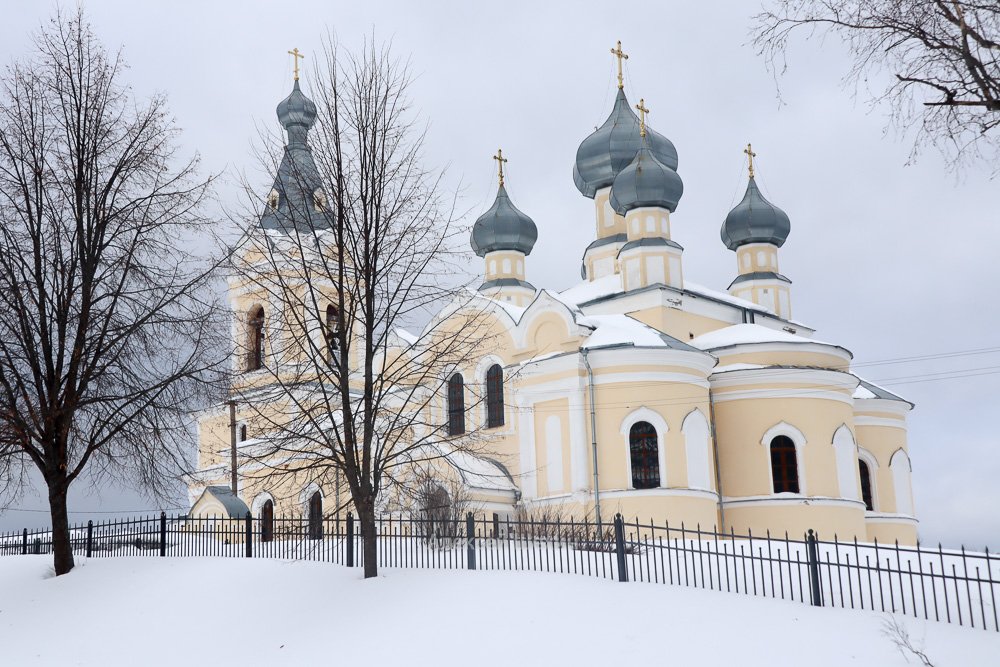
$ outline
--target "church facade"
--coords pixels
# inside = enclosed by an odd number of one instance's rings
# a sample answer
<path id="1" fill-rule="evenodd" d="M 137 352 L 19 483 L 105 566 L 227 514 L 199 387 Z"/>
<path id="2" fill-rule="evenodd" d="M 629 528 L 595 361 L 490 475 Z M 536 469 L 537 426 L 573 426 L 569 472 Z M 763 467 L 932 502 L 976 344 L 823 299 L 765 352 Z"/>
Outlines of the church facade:
<path id="1" fill-rule="evenodd" d="M 499 152 L 500 184 L 494 204 L 474 223 L 470 249 L 483 260 L 484 274 L 478 293 L 490 319 L 492 345 L 464 367 L 448 369 L 447 387 L 429 415 L 457 439 L 475 431 L 489 437 L 494 456 L 479 458 L 466 454 L 446 471 L 462 486 L 474 509 L 502 514 L 557 508 L 566 516 L 622 515 L 726 531 L 799 535 L 811 528 L 823 537 L 912 544 L 917 538 L 905 420 L 914 405 L 852 372 L 850 350 L 814 337 L 814 329 L 792 319 L 791 281 L 779 271 L 779 253 L 791 231 L 790 217 L 764 197 L 755 180 L 752 149 L 747 147 L 750 170 L 744 198 L 721 222 L 721 241 L 735 257 L 735 277 L 725 292 L 710 289 L 685 280 L 683 249 L 671 225 L 683 191 L 674 144 L 645 123 L 646 106 L 628 101 L 619 77 L 617 96 L 607 121 L 580 143 L 573 168 L 574 186 L 594 203 L 593 236 L 582 255 L 581 282 L 561 292 L 537 288 L 530 280 L 528 258 L 540 236 L 535 222 L 514 205 L 503 181 L 503 157 Z M 341 491 L 305 478 L 276 487 L 258 477 L 239 482 L 237 495 L 230 490 L 230 427 L 245 428 L 239 413 L 233 422 L 222 404 L 199 414 L 199 470 L 188 483 L 194 514 L 312 514 L 343 505 Z M 262 306 L 231 282 L 234 346 L 244 346 Z M 279 109 L 279 118 L 304 147 L 310 119 Z M 238 448 L 252 446 L 268 433 L 240 434 Z M 399 335 L 396 353 L 405 353 L 409 336 Z M 482 402 L 466 399 L 470 386 L 480 390 Z M 268 361 L 240 355 L 236 365 Z M 302 159 L 303 149 L 285 154 Z"/>

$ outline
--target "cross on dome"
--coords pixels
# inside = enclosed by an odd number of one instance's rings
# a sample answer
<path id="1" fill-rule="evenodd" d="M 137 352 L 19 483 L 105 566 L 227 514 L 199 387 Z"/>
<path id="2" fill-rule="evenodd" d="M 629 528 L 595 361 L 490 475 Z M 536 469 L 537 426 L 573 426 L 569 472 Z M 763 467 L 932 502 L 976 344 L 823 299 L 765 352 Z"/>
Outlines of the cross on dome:
<path id="1" fill-rule="evenodd" d="M 299 60 L 305 58 L 305 56 L 299 52 L 297 47 L 287 52 L 288 54 L 293 56 L 294 70 L 294 81 L 299 81 Z"/>
<path id="2" fill-rule="evenodd" d="M 644 105 L 644 98 L 641 98 L 639 104 L 635 105 L 635 107 L 640 113 L 640 136 L 644 138 L 646 137 L 646 123 L 645 116 L 651 111 Z"/>
<path id="3" fill-rule="evenodd" d="M 748 164 L 749 178 L 754 178 L 754 172 L 753 159 L 757 154 L 752 151 L 751 143 L 748 143 L 746 147 L 743 151 L 748 157 Z"/>
<path id="4" fill-rule="evenodd" d="M 499 186 L 502 187 L 504 186 L 504 179 L 503 166 L 508 160 L 502 156 L 502 149 L 498 148 L 497 154 L 491 157 L 498 162 L 498 170 Z"/>
<path id="5" fill-rule="evenodd" d="M 618 88 L 623 90 L 623 60 L 626 60 L 630 57 L 622 50 L 621 40 L 618 40 L 615 48 L 613 48 L 609 51 L 617 58 L 617 70 Z"/>

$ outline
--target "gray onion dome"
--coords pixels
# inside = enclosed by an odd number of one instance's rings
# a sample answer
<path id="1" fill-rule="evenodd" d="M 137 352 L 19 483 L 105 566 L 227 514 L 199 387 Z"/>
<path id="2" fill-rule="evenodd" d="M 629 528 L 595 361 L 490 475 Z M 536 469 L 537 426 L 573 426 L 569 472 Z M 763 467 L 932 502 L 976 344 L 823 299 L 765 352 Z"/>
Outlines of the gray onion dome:
<path id="1" fill-rule="evenodd" d="M 676 171 L 658 160 L 645 144 L 638 152 L 630 164 L 618 173 L 614 180 L 610 196 L 610 204 L 617 213 L 623 216 L 630 210 L 643 207 L 656 207 L 674 212 L 683 193 L 683 183 Z"/>
<path id="2" fill-rule="evenodd" d="M 269 201 L 260 223 L 264 228 L 287 231 L 292 228 L 307 230 L 325 229 L 331 227 L 330 212 L 325 209 L 321 178 L 308 143 L 308 131 L 317 118 L 317 107 L 301 90 L 297 79 L 290 94 L 278 104 L 276 111 L 279 120 L 287 132 L 288 137 L 272 188 L 273 201 Z"/>
<path id="3" fill-rule="evenodd" d="M 575 185 L 584 196 L 593 198 L 598 190 L 611 185 L 618 173 L 632 162 L 642 145 L 639 129 L 639 120 L 628 102 L 623 90 L 619 89 L 612 112 L 604 124 L 584 140 L 578 149 L 573 171 Z M 676 171 L 678 164 L 677 151 L 670 140 L 651 129 L 647 126 L 646 144 L 654 157 L 664 165 Z"/>
<path id="4" fill-rule="evenodd" d="M 514 206 L 511 202 L 502 184 L 491 208 L 478 218 L 473 227 L 471 234 L 471 247 L 478 256 L 482 257 L 491 252 L 505 250 L 519 251 L 528 256 L 537 240 L 537 229 L 533 220 Z"/>
<path id="5" fill-rule="evenodd" d="M 299 80 L 295 80 L 291 94 L 279 103 L 276 110 L 279 121 L 289 133 L 289 143 L 305 142 L 306 134 L 314 123 L 317 115 L 317 106 L 301 92 Z"/>
<path id="6" fill-rule="evenodd" d="M 765 199 L 758 188 L 753 177 L 750 177 L 744 199 L 729 212 L 721 229 L 721 239 L 729 249 L 734 251 L 740 246 L 752 243 L 769 243 L 781 248 L 790 233 L 790 220 L 786 213 Z"/>

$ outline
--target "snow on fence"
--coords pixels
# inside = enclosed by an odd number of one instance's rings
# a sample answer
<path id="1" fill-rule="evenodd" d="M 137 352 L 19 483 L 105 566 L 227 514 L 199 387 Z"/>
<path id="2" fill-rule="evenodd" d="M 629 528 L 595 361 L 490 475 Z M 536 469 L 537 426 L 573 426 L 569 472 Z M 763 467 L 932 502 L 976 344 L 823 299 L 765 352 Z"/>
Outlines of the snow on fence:
<path id="1" fill-rule="evenodd" d="M 897 613 L 986 630 L 1000 631 L 996 602 L 1000 589 L 1000 558 L 994 554 L 907 546 L 821 540 L 811 532 L 801 538 L 728 534 L 615 517 L 611 525 L 582 521 L 522 521 L 469 514 L 465 519 L 438 520 L 425 518 L 385 517 L 377 521 L 377 559 L 380 567 L 562 572 L 613 579 L 688 586 L 796 601 L 807 604 Z M 70 537 L 74 553 L 90 557 L 129 556 L 202 556 L 272 558 L 324 561 L 349 566 L 363 566 L 364 557 L 360 524 L 350 515 L 317 521 L 306 518 L 241 518 L 160 516 L 74 525 Z M 0 535 L 0 555 L 50 553 L 51 532 L 27 530 Z"/>

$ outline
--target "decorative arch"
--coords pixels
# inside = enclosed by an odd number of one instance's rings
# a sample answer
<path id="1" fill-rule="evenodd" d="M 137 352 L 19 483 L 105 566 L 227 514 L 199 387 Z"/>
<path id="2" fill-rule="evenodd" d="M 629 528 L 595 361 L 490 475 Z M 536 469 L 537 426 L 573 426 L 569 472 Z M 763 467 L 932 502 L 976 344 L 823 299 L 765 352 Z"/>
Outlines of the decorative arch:
<path id="1" fill-rule="evenodd" d="M 708 421 L 700 409 L 694 409 L 685 417 L 681 428 L 685 441 L 685 450 L 687 462 L 687 475 L 689 488 L 712 490 L 711 458 L 710 447 L 710 429 Z"/>
<path id="2" fill-rule="evenodd" d="M 877 511 L 879 507 L 879 496 L 877 480 L 877 471 L 879 467 L 878 461 L 874 454 L 859 445 L 858 450 L 859 475 L 861 483 L 862 499 L 865 502 L 867 511 Z M 862 466 L 866 467 L 868 475 L 868 485 L 866 490 L 864 476 Z"/>
<path id="3" fill-rule="evenodd" d="M 853 434 L 846 424 L 842 424 L 835 432 L 832 439 L 836 462 L 839 493 L 842 498 L 853 500 L 858 500 L 858 479 L 859 475 L 857 463 L 857 446 Z"/>
<path id="4" fill-rule="evenodd" d="M 627 415 L 621 424 L 620 431 L 624 439 L 626 458 L 626 465 L 629 472 L 629 488 L 636 488 L 635 470 L 633 468 L 633 430 L 636 425 L 642 423 L 649 424 L 655 432 L 656 440 L 656 459 L 658 470 L 658 487 L 666 487 L 667 473 L 665 451 L 666 436 L 669 430 L 666 420 L 657 412 L 643 405 Z"/>
<path id="5" fill-rule="evenodd" d="M 253 516 L 258 518 L 260 529 L 260 538 L 262 542 L 268 542 L 273 541 L 274 535 L 274 519 L 275 503 L 273 498 L 269 492 L 262 492 L 255 497 L 251 506 Z"/>
<path id="6" fill-rule="evenodd" d="M 911 476 L 912 468 L 910 458 L 904 449 L 898 448 L 891 457 L 889 466 L 892 473 L 896 504 L 896 513 L 910 516 L 914 514 L 911 484 Z"/>
<path id="7" fill-rule="evenodd" d="M 772 493 L 774 493 L 775 469 L 775 461 L 773 444 L 777 438 L 787 438 L 792 444 L 794 448 L 794 459 L 798 490 L 799 495 L 806 495 L 806 480 L 804 462 L 804 451 L 807 441 L 803 433 L 796 427 L 783 421 L 767 430 L 761 440 L 761 444 L 767 449 L 767 455 L 769 478 L 771 483 Z"/>
<path id="8" fill-rule="evenodd" d="M 322 539 L 323 535 L 323 505 L 324 495 L 318 484 L 314 481 L 305 487 L 299 494 L 299 502 L 302 508 L 302 516 L 306 519 L 307 525 L 307 537 L 310 539 Z"/>
<path id="9" fill-rule="evenodd" d="M 257 304 L 249 309 L 247 317 L 247 360 L 246 367 L 247 371 L 254 371 L 263 368 L 265 353 L 264 345 L 265 335 L 265 311 L 263 305 Z"/>

